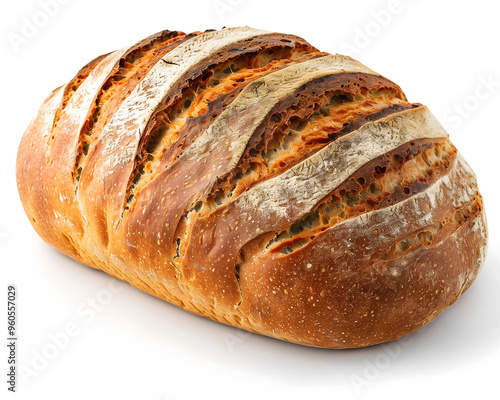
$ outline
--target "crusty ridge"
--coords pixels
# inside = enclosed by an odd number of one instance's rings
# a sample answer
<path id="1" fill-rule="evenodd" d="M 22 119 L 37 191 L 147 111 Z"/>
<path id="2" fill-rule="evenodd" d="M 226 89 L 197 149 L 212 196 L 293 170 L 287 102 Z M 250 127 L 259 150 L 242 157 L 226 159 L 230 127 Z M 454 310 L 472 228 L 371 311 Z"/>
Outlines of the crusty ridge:
<path id="1" fill-rule="evenodd" d="M 134 172 L 141 139 L 145 134 L 149 123 L 158 108 L 173 101 L 190 80 L 202 75 L 203 71 L 207 68 L 207 64 L 219 59 L 225 60 L 229 56 L 235 57 L 241 53 L 255 51 L 269 41 L 273 43 L 282 38 L 272 34 L 247 28 L 238 30 L 233 34 L 231 30 L 204 33 L 183 43 L 165 55 L 149 72 L 136 88 L 124 101 L 100 134 L 86 160 L 87 166 L 83 168 L 80 186 L 91 192 L 106 194 L 95 197 L 88 196 L 82 202 L 84 209 L 94 210 L 89 223 L 89 229 L 93 229 L 106 246 L 108 232 L 116 231 L 128 199 L 127 191 L 130 181 L 130 177 Z M 286 44 L 294 42 L 287 38 Z M 105 157 L 105 162 L 99 161 Z M 104 219 L 107 223 L 103 224 Z"/>
<path id="2" fill-rule="evenodd" d="M 270 73 L 286 67 L 293 63 L 299 63 L 324 55 L 316 52 L 303 54 L 295 57 L 295 55 L 303 53 L 305 49 L 299 47 L 291 48 L 279 44 L 278 47 L 264 48 L 257 53 L 245 54 L 217 64 L 207 69 L 201 77 L 192 81 L 189 86 L 184 88 L 181 96 L 172 104 L 164 108 L 160 107 L 155 113 L 153 127 L 146 128 L 139 144 L 136 156 L 135 168 L 130 178 L 126 196 L 127 202 L 125 209 L 130 208 L 130 204 L 134 201 L 135 194 L 145 185 L 155 178 L 156 174 L 168 168 L 182 153 L 189 146 L 212 125 L 214 121 L 248 84 Z M 269 60 L 268 53 L 273 51 L 273 61 Z M 270 41 L 269 45 L 277 46 Z"/>
<path id="3" fill-rule="evenodd" d="M 265 249 L 271 251 L 279 251 L 284 254 L 289 254 L 305 245 L 315 238 L 317 234 L 343 221 L 371 211 L 390 206 L 426 190 L 452 167 L 457 154 L 455 147 L 445 138 L 439 139 L 420 139 L 408 142 L 391 151 L 371 160 L 353 174 L 326 197 L 321 200 L 309 213 L 297 220 L 285 230 L 278 232 L 274 238 L 266 245 Z M 425 235 L 425 239 L 431 239 L 429 235 Z"/>
<path id="4" fill-rule="evenodd" d="M 38 233 L 53 246 L 80 261 L 103 270 L 161 298 L 208 318 L 300 343 L 329 347 L 356 347 L 399 337 L 429 320 L 428 309 L 419 310 L 420 320 L 405 320 L 405 324 L 383 333 L 384 318 L 371 320 L 352 338 L 343 337 L 331 321 L 349 324 L 349 315 L 335 297 L 344 287 L 330 288 L 332 280 L 355 279 L 353 269 L 370 267 L 354 255 L 338 258 L 351 247 L 340 235 L 349 226 L 361 226 L 359 234 L 348 233 L 356 247 L 377 230 L 369 258 L 379 272 L 406 262 L 443 251 L 461 267 L 446 266 L 446 284 L 462 283 L 459 289 L 433 300 L 436 310 L 450 305 L 473 279 L 484 258 L 486 235 L 483 207 L 474 177 L 447 138 L 447 134 L 425 106 L 409 103 L 399 87 L 351 58 L 322 53 L 297 36 L 260 31 L 245 27 L 191 34 L 165 31 L 89 63 L 68 85 L 53 92 L 23 137 L 18 156 L 18 186 L 25 210 Z M 383 224 L 397 208 L 409 219 L 404 235 L 388 237 Z M 449 244 L 452 236 L 469 256 L 460 258 Z M 431 278 L 430 272 L 416 287 L 423 291 Z M 327 245 L 337 248 L 332 259 L 324 252 Z M 416 204 L 427 210 L 432 219 L 414 210 Z M 377 226 L 370 234 L 368 222 L 378 219 Z M 342 276 L 342 267 L 352 275 Z M 418 272 L 410 267 L 410 278 Z"/>
<path id="5" fill-rule="evenodd" d="M 104 82 L 84 125 L 80 132 L 80 146 L 76 156 L 73 174 L 78 191 L 78 184 L 83 166 L 84 160 L 92 143 L 95 139 L 93 132 L 100 132 L 123 101 L 156 63 L 165 54 L 186 39 L 186 34 L 179 32 L 163 31 L 139 42 L 127 50 L 120 58 Z"/>
<path id="6" fill-rule="evenodd" d="M 54 136 L 52 134 L 56 128 L 62 112 L 67 106 L 69 101 L 74 94 L 96 66 L 107 56 L 107 54 L 97 57 L 83 67 L 81 69 L 77 74 L 65 87 L 62 101 L 54 117 L 52 128 L 50 131 L 49 141 L 54 141 Z"/>

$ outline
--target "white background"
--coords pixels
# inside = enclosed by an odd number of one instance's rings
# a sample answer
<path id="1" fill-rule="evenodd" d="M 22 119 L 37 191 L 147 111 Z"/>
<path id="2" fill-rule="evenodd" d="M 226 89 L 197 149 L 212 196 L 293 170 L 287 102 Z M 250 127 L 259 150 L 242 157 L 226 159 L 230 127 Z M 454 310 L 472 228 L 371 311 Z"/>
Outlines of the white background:
<path id="1" fill-rule="evenodd" d="M 1 125 L 0 168 L 2 175 L 0 190 L 0 308 L 6 306 L 7 284 L 16 284 L 18 296 L 18 362 L 24 366 L 23 374 L 18 371 L 17 393 L 12 395 L 6 391 L 6 309 L 1 309 L 0 398 L 10 395 L 19 399 L 238 399 L 367 398 L 371 399 L 474 398 L 499 399 L 500 321 L 500 271 L 498 187 L 500 90 L 499 9 L 497 1 L 282 1 L 263 0 L 139 1 L 67 0 L 49 15 L 37 0 L 6 1 L 0 6 L 1 52 Z M 476 172 L 485 201 L 490 231 L 488 258 L 477 280 L 458 302 L 428 326 L 398 342 L 364 349 L 336 351 L 308 348 L 243 332 L 190 314 L 65 257 L 45 244 L 35 233 L 24 214 L 17 193 L 15 181 L 15 160 L 18 143 L 31 118 L 50 91 L 71 79 L 78 69 L 96 56 L 129 45 L 162 29 L 189 31 L 243 25 L 300 35 L 323 51 L 346 53 L 400 84 L 410 101 L 425 103 L 444 124 L 454 142 Z M 26 24 L 37 22 L 37 32 L 26 35 Z M 99 311 L 92 313 L 91 300 L 96 298 Z M 64 329 L 70 330 L 73 336 L 62 341 Z"/>

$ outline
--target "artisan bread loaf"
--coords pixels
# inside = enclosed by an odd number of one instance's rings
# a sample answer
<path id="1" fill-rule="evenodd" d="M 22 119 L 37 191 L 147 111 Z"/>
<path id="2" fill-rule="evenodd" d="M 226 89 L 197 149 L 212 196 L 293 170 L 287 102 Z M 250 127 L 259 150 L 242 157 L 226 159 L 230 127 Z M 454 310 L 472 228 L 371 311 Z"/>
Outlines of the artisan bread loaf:
<path id="1" fill-rule="evenodd" d="M 423 326 L 456 301 L 475 278 L 485 258 L 487 232 L 484 209 L 474 173 L 449 140 L 446 131 L 424 105 L 408 102 L 399 86 L 349 57 L 321 52 L 299 37 L 243 27 L 191 33 L 164 31 L 123 49 L 96 58 L 47 98 L 21 140 L 17 162 L 18 189 L 26 213 L 36 232 L 50 245 L 77 260 L 191 312 L 238 328 L 305 345 L 330 348 L 360 347 L 396 339 Z"/>

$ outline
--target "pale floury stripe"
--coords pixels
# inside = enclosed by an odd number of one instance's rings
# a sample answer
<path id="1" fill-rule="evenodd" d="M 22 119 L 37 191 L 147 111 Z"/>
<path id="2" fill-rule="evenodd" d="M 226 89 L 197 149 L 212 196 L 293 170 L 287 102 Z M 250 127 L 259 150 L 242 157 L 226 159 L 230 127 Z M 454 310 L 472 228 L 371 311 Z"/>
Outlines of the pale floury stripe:
<path id="1" fill-rule="evenodd" d="M 367 123 L 357 130 L 334 141 L 310 157 L 278 176 L 258 184 L 235 200 L 235 205 L 239 212 L 251 215 L 258 209 L 268 217 L 270 221 L 281 219 L 290 223 L 306 214 L 316 204 L 336 188 L 358 169 L 375 158 L 393 150 L 401 145 L 410 141 L 419 139 L 449 137 L 446 131 L 426 107 L 417 108 L 390 115 L 374 122 Z"/>
<path id="2" fill-rule="evenodd" d="M 362 226 L 374 228 L 378 226 L 392 227 L 386 233 L 391 235 L 392 240 L 396 240 L 407 235 L 430 226 L 436 218 L 434 212 L 439 209 L 439 205 L 448 202 L 455 208 L 459 208 L 469 204 L 473 200 L 477 193 L 474 174 L 467 167 L 462 157 L 459 153 L 450 170 L 425 190 L 393 205 L 380 209 L 370 211 L 353 218 L 341 222 L 328 229 L 335 229 L 343 227 L 347 229 L 355 229 Z M 430 209 L 422 208 L 423 203 L 430 204 Z"/>
<path id="3" fill-rule="evenodd" d="M 477 263 L 478 267 L 476 274 L 479 273 L 479 269 L 483 266 L 486 257 L 488 240 L 488 229 L 485 209 L 483 209 L 480 216 L 478 216 L 473 226 L 472 230 L 475 231 L 479 230 L 483 239 L 484 237 L 483 243 L 482 243 L 479 251 L 480 253 Z M 473 280 L 476 276 L 470 276 L 468 280 Z"/>
<path id="4" fill-rule="evenodd" d="M 64 93 L 67 85 L 65 85 L 53 91 L 50 96 L 46 99 L 40 108 L 38 115 L 30 123 L 26 131 L 26 132 L 30 132 L 33 128 L 33 124 L 37 123 L 36 129 L 44 139 L 48 137 L 51 131 L 57 111 L 62 104 Z"/>
<path id="5" fill-rule="evenodd" d="M 351 58 L 338 55 L 331 55 L 291 65 L 262 77 L 249 84 L 203 134 L 189 147 L 182 154 L 181 159 L 201 159 L 210 158 L 211 162 L 215 162 L 211 153 L 222 147 L 231 149 L 231 162 L 223 171 L 219 163 L 214 163 L 213 168 L 219 176 L 231 170 L 238 162 L 248 142 L 260 124 L 266 120 L 273 107 L 282 100 L 288 98 L 303 85 L 322 77 L 343 73 L 356 73 L 377 74 Z M 225 164 L 225 160 L 219 160 Z"/>
<path id="6" fill-rule="evenodd" d="M 108 78 L 113 69 L 117 64 L 128 49 L 128 47 L 111 53 L 104 58 L 95 66 L 87 77 L 78 88 L 71 98 L 63 111 L 59 120 L 57 129 L 59 130 L 58 135 L 65 135 L 74 136 L 76 149 L 79 147 L 79 135 L 95 101 L 102 87 Z"/>
<path id="7" fill-rule="evenodd" d="M 154 66 L 134 90 L 120 106 L 100 135 L 100 140 L 104 145 L 104 153 L 109 155 L 104 167 L 112 169 L 133 159 L 140 139 L 154 112 L 176 83 L 185 78 L 185 74 L 202 61 L 231 44 L 262 35 L 271 34 L 270 32 L 248 28 L 233 28 L 204 33 L 186 41 L 168 53 L 160 60 Z"/>
<path id="8" fill-rule="evenodd" d="M 99 94 L 102 86 L 105 83 L 113 69 L 128 50 L 130 48 L 123 48 L 109 54 L 105 57 L 95 66 L 87 77 L 78 88 L 69 101 L 63 113 L 72 123 L 81 127 L 85 121 L 91 106 Z"/>

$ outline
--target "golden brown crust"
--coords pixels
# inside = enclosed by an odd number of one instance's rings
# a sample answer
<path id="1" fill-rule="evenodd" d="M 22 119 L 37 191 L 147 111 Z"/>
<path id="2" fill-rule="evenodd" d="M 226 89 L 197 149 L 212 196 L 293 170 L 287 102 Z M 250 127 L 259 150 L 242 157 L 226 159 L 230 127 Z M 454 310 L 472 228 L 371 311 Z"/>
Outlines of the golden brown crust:
<path id="1" fill-rule="evenodd" d="M 333 348 L 360 347 L 395 339 L 420 328 L 453 303 L 472 282 L 484 261 L 487 235 L 484 209 L 473 172 L 448 139 L 446 133 L 425 106 L 409 103 L 399 86 L 347 57 L 322 53 L 297 36 L 261 31 L 245 27 L 191 34 L 163 31 L 132 46 L 97 58 L 82 69 L 72 81 L 52 93 L 26 131 L 19 148 L 17 164 L 18 189 L 25 211 L 38 234 L 55 248 L 85 264 L 97 268 L 191 312 L 247 330 L 306 345 Z"/>

